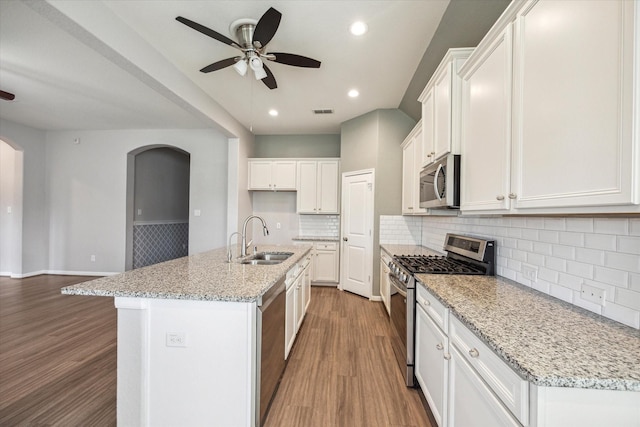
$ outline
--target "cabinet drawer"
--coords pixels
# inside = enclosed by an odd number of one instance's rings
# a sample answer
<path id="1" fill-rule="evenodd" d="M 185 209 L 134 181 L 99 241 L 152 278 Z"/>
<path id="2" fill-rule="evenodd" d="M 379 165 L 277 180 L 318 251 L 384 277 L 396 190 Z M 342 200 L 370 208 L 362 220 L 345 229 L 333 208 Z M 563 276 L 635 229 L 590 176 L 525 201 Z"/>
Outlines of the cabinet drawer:
<path id="1" fill-rule="evenodd" d="M 416 287 L 417 291 L 416 301 L 427 313 L 440 328 L 447 334 L 449 329 L 448 314 L 448 309 L 427 290 L 421 282 L 416 282 L 418 283 Z"/>
<path id="2" fill-rule="evenodd" d="M 455 316 L 451 316 L 450 323 L 450 340 L 455 345 L 496 395 L 524 426 L 528 425 L 529 418 L 528 403 L 528 382 L 517 374 L 497 355 L 473 333 L 460 322 Z"/>
<path id="3" fill-rule="evenodd" d="M 337 250 L 337 243 L 335 242 L 317 242 L 316 241 L 315 246 L 317 250 Z"/>

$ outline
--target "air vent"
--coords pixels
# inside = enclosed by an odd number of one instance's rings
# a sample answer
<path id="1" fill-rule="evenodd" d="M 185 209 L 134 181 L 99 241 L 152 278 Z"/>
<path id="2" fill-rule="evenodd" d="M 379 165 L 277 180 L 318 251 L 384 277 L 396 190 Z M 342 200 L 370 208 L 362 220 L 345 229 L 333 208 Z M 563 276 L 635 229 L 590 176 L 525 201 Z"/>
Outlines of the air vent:
<path id="1" fill-rule="evenodd" d="M 334 110 L 329 108 L 325 109 L 315 109 L 313 110 L 314 114 L 320 115 L 325 114 L 333 114 L 334 112 Z"/>

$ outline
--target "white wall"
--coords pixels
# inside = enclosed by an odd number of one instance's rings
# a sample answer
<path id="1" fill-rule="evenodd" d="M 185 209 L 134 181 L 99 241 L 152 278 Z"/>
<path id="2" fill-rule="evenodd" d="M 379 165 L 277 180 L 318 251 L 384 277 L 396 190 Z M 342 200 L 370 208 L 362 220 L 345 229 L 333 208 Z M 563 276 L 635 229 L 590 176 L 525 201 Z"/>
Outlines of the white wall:
<path id="1" fill-rule="evenodd" d="M 415 242 L 441 252 L 446 232 L 477 235 L 496 239 L 498 248 L 497 261 L 497 274 L 555 297 L 635 328 L 640 329 L 640 218 L 538 217 L 427 217 L 421 217 L 421 232 Z M 416 235 L 415 218 L 397 216 L 386 218 L 381 226 L 404 230 L 399 223 L 406 220 L 405 230 L 399 233 L 405 238 Z M 606 290 L 604 307 L 581 299 L 580 292 L 583 283 Z M 529 265 L 538 269 L 538 278 L 535 283 L 522 276 L 522 265 Z M 392 236 L 393 232 L 381 233 L 381 236 Z M 384 243 L 396 242 L 380 240 Z"/>
<path id="2" fill-rule="evenodd" d="M 14 246 L 16 253 L 12 254 L 12 264 L 10 274 L 15 277 L 20 277 L 41 272 L 47 269 L 48 261 L 48 230 L 45 182 L 46 159 L 45 146 L 46 137 L 44 132 L 13 122 L 0 119 L 0 139 L 6 142 L 17 150 L 15 163 L 16 169 L 14 186 L 17 190 L 15 196 L 13 210 L 15 231 L 22 234 Z M 18 170 L 22 164 L 22 171 Z"/>
<path id="3" fill-rule="evenodd" d="M 227 217 L 227 177 L 228 139 L 215 130 L 121 130 L 117 131 L 54 131 L 47 133 L 47 168 L 50 235 L 49 250 L 50 257 L 49 270 L 53 272 L 72 272 L 110 273 L 125 271 L 127 153 L 142 146 L 163 144 L 177 147 L 191 154 L 190 219 L 189 253 L 195 253 L 225 245 Z M 193 216 L 196 209 L 201 210 L 201 216 Z M 90 255 L 96 255 L 96 262 L 91 262 Z M 79 144 L 73 143 L 76 138 L 80 140 Z"/>

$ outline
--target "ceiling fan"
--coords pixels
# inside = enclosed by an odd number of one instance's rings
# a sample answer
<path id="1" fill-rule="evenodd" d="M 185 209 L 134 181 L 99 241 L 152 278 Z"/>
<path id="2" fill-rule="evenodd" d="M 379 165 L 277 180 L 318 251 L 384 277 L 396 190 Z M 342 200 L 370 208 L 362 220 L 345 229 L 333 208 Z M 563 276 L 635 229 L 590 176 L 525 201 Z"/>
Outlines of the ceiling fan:
<path id="1" fill-rule="evenodd" d="M 231 66 L 243 77 L 246 73 L 248 68 L 252 69 L 257 79 L 262 81 L 270 90 L 278 87 L 273 74 L 264 63 L 265 59 L 271 61 L 293 66 L 311 68 L 319 68 L 322 62 L 303 56 L 289 53 L 277 52 L 266 52 L 266 47 L 275 34 L 279 26 L 282 16 L 280 12 L 271 7 L 262 16 L 258 21 L 254 19 L 242 19 L 234 21 L 230 26 L 230 33 L 236 37 L 237 42 L 209 28 L 181 16 L 176 17 L 176 20 L 206 35 L 241 51 L 242 55 L 221 60 L 204 67 L 199 71 L 206 73 L 219 70 Z"/>

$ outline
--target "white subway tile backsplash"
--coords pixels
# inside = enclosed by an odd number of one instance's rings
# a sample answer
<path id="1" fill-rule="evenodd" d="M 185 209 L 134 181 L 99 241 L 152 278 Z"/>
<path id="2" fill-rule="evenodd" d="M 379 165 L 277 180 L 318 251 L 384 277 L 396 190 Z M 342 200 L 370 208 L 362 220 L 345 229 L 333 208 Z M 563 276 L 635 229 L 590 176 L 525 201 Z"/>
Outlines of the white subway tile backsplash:
<path id="1" fill-rule="evenodd" d="M 585 234 L 585 242 L 584 246 L 588 248 L 600 249 L 605 250 L 616 251 L 617 248 L 616 237 L 615 235 L 607 235 L 589 234 Z"/>
<path id="2" fill-rule="evenodd" d="M 419 225 L 405 226 L 414 231 L 409 233 L 416 243 L 441 251 L 446 232 L 454 232 L 495 238 L 497 242 L 497 274 L 547 293 L 560 299 L 583 307 L 636 328 L 640 317 L 640 309 L 635 306 L 640 290 L 640 218 L 511 217 L 393 217 L 405 224 L 418 220 Z M 581 299 L 579 295 L 583 282 L 607 290 L 605 308 Z M 538 282 L 531 282 L 520 273 L 523 261 L 538 268 Z M 383 236 L 383 221 L 381 217 L 381 243 Z M 630 308 L 620 302 L 629 300 Z M 416 227 L 421 231 L 415 232 Z"/>
<path id="3" fill-rule="evenodd" d="M 617 236 L 618 247 L 618 251 L 624 253 L 640 255 L 640 237 L 630 236 Z"/>
<path id="4" fill-rule="evenodd" d="M 594 232 L 600 234 L 628 235 L 629 231 L 629 219 L 607 218 L 594 218 Z"/>
<path id="5" fill-rule="evenodd" d="M 640 257 L 636 255 L 612 252 L 605 252 L 605 265 L 611 268 L 623 270 L 627 271 L 632 272 L 640 273 Z"/>
<path id="6" fill-rule="evenodd" d="M 617 289 L 616 292 L 615 302 L 620 305 L 630 308 L 634 310 L 640 311 L 640 293 L 632 290 L 622 289 Z"/>

